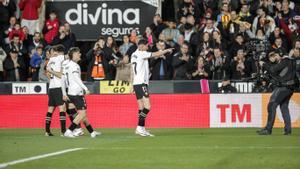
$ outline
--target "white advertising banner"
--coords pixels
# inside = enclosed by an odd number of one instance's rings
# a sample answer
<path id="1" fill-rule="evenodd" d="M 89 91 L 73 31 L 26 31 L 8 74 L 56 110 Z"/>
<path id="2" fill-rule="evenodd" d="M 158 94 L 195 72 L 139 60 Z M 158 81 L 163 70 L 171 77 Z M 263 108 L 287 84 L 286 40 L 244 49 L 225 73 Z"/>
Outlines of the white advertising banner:
<path id="1" fill-rule="evenodd" d="M 210 127 L 217 127 L 215 128 L 224 127 L 262 127 L 262 98 L 261 94 L 249 94 L 245 95 L 241 94 L 210 94 Z"/>

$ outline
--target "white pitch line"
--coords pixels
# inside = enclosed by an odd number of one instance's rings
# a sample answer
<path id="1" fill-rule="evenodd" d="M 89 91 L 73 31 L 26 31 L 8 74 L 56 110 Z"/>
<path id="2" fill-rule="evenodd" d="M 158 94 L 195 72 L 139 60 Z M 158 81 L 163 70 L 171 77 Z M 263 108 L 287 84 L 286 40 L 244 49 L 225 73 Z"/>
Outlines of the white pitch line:
<path id="1" fill-rule="evenodd" d="M 51 153 L 45 154 L 40 155 L 27 158 L 22 159 L 9 162 L 4 163 L 0 163 L 0 168 L 4 168 L 8 166 L 17 164 L 26 162 L 35 160 L 49 157 L 58 155 L 66 153 L 80 150 L 85 149 L 83 148 L 74 148 L 72 149 L 68 149 L 64 150 Z"/>
<path id="2" fill-rule="evenodd" d="M 277 147 L 267 146 L 244 146 L 246 147 L 240 146 L 183 146 L 175 147 L 169 146 L 171 147 L 146 147 L 142 148 L 134 147 L 111 147 L 95 148 L 91 148 L 89 149 L 96 150 L 135 150 L 140 149 L 153 150 L 161 150 L 186 149 L 204 149 L 229 150 L 237 150 L 250 149 L 248 150 L 255 149 L 290 149 L 288 150 L 295 149 L 300 149 L 300 146 L 281 146 Z"/>

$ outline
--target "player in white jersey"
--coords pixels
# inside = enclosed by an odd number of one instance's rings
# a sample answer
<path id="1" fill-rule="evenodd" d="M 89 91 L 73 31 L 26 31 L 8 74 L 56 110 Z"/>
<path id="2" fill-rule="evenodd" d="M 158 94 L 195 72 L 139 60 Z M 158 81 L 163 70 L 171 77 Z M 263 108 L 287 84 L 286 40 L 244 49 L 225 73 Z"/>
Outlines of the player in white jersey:
<path id="1" fill-rule="evenodd" d="M 173 52 L 173 49 L 168 49 L 151 53 L 152 52 L 147 52 L 148 49 L 147 40 L 141 39 L 138 43 L 138 48 L 131 56 L 131 61 L 133 73 L 133 80 L 132 82 L 134 91 L 136 95 L 139 110 L 138 115 L 138 125 L 135 131 L 135 133 L 141 136 L 155 136 L 151 134 L 145 129 L 145 120 L 150 110 L 150 104 L 148 88 L 149 82 L 149 73 L 150 75 L 148 59 L 152 58 L 153 57 L 162 57 L 164 54 Z"/>
<path id="2" fill-rule="evenodd" d="M 84 94 L 88 94 L 90 93 L 88 89 L 83 83 L 81 79 L 81 72 L 80 67 L 77 63 L 81 60 L 81 56 L 80 49 L 76 47 L 70 49 L 69 54 L 70 61 L 67 66 L 66 69 L 65 75 L 68 88 L 68 98 L 75 106 L 77 110 L 78 114 L 75 118 L 70 126 L 66 131 L 63 136 L 70 137 L 74 137 L 78 135 L 74 132 L 74 130 L 78 124 L 82 121 L 91 135 L 92 139 L 101 133 L 94 131 L 88 120 L 86 111 L 87 107 L 86 102 L 84 96 Z"/>
<path id="3" fill-rule="evenodd" d="M 67 96 L 68 88 L 66 78 L 66 69 L 69 62 L 70 62 L 69 55 L 65 55 L 65 59 L 62 63 L 62 79 L 61 77 L 63 88 L 63 100 L 65 101 L 66 107 L 66 112 L 68 115 L 71 122 L 74 120 L 77 114 L 75 105 L 71 102 L 69 101 Z M 76 135 L 83 135 L 84 133 L 83 129 L 81 128 L 80 123 L 79 124 L 74 131 L 75 134 L 76 132 Z"/>
<path id="4" fill-rule="evenodd" d="M 48 99 L 48 111 L 46 115 L 45 128 L 46 133 L 44 134 L 47 136 L 53 136 L 53 135 L 50 130 L 51 120 L 52 120 L 52 116 L 54 109 L 58 106 L 60 111 L 60 115 L 61 131 L 63 134 L 66 130 L 66 122 L 65 111 L 65 107 L 63 99 L 63 92 L 61 78 L 62 75 L 61 70 L 62 69 L 61 65 L 64 59 L 64 46 L 60 45 L 58 45 L 53 47 L 51 52 L 52 56 L 49 61 L 47 65 L 47 71 L 49 74 L 49 78 L 50 78 L 49 82 Z"/>

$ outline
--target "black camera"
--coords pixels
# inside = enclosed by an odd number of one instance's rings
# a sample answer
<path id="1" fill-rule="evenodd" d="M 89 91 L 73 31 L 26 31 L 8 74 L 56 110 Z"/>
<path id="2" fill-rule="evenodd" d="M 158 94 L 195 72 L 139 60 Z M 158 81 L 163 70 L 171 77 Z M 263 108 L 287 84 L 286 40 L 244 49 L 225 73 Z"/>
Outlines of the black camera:
<path id="1" fill-rule="evenodd" d="M 263 40 L 257 39 L 250 39 L 250 41 L 246 43 L 246 51 L 253 59 L 257 61 L 260 60 L 264 60 L 262 59 L 266 58 L 268 52 L 271 45 L 269 41 L 267 39 Z"/>

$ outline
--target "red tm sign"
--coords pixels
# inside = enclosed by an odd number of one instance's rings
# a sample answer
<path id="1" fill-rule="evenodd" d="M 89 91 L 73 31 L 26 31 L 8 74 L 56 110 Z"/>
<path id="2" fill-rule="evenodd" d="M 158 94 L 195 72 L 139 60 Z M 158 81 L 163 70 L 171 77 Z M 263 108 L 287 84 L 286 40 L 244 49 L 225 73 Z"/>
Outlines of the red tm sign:
<path id="1" fill-rule="evenodd" d="M 246 119 L 246 122 L 250 123 L 251 121 L 251 104 L 245 104 L 241 107 L 237 104 L 219 104 L 218 106 L 217 104 L 217 109 L 219 109 L 220 115 L 220 119 L 221 123 L 226 123 L 227 121 L 226 115 L 228 109 L 231 114 L 231 122 L 236 123 L 238 118 L 238 122 L 244 122 Z"/>

